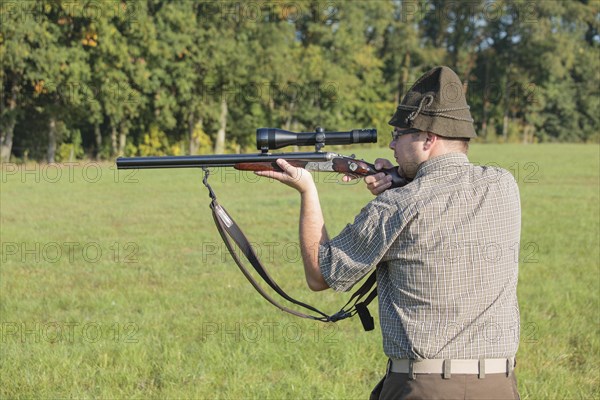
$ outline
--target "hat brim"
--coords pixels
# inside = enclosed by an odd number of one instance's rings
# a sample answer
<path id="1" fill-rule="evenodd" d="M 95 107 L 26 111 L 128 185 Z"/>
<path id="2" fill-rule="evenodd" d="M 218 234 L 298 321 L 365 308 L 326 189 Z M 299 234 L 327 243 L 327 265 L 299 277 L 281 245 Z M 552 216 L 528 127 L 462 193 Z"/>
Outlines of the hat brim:
<path id="1" fill-rule="evenodd" d="M 430 132 L 443 137 L 460 138 L 473 138 L 477 137 L 474 127 L 472 122 L 422 114 L 420 114 L 413 120 L 411 124 L 408 123 L 408 117 L 411 111 L 398 108 L 395 113 L 388 123 L 389 125 L 400 128 L 415 128 L 423 131 Z"/>

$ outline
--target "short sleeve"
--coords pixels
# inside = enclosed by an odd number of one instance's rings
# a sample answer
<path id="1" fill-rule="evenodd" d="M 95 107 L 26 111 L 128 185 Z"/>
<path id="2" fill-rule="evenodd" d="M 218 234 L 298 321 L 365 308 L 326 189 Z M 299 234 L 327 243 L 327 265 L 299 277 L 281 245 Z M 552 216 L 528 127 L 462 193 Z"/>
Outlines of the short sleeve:
<path id="1" fill-rule="evenodd" d="M 383 257 L 403 228 L 402 219 L 402 214 L 398 206 L 394 201 L 393 191 L 387 191 L 366 205 L 357 216 L 352 224 L 348 224 L 336 237 L 320 246 L 319 253 L 319 263 L 322 275 L 329 286 L 337 291 L 348 291 L 367 274 Z"/>

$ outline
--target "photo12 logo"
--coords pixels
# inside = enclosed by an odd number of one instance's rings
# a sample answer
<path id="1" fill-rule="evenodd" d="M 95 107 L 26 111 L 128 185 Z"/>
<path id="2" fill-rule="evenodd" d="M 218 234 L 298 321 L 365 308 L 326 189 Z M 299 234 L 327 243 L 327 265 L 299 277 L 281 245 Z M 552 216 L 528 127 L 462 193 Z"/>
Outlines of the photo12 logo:
<path id="1" fill-rule="evenodd" d="M 439 2 L 431 2 L 412 0 L 403 0 L 399 17 L 402 22 L 411 22 L 420 21 L 424 19 L 436 21 L 443 23 L 462 21 L 469 21 L 473 22 L 478 21 L 493 22 L 501 20 L 505 20 L 514 22 L 533 23 L 537 23 L 539 18 L 539 7 L 538 3 L 533 1 L 519 2 L 487 1 L 483 2 L 479 1 L 460 0 Z"/>
<path id="2" fill-rule="evenodd" d="M 228 22 L 233 23 L 272 23 L 282 21 L 286 21 L 290 23 L 294 23 L 301 20 L 306 20 L 316 23 L 330 23 L 336 19 L 338 14 L 338 7 L 335 2 L 329 1 L 314 1 L 309 4 L 299 2 L 251 1 L 245 2 L 223 1 L 211 1 L 207 2 L 198 2 L 196 6 L 202 21 L 216 20 L 224 23 Z"/>
<path id="3" fill-rule="evenodd" d="M 310 102 L 324 105 L 331 105 L 339 102 L 339 86 L 338 82 L 331 81 L 325 82 L 300 82 L 290 81 L 284 82 L 262 81 L 250 81 L 243 84 L 223 84 L 216 82 L 204 82 L 200 88 L 202 100 L 206 102 L 219 102 L 236 103 L 241 105 L 245 103 L 260 103 L 277 105 L 295 103 Z"/>
<path id="4" fill-rule="evenodd" d="M 24 184 L 39 183 L 53 184 L 62 183 L 77 183 L 81 182 L 94 184 L 108 178 L 115 183 L 138 183 L 137 172 L 139 171 L 134 169 L 128 170 L 118 170 L 113 164 L 107 168 L 96 162 L 66 162 L 60 163 L 39 164 L 41 163 L 29 164 L 2 163 L 0 172 L 2 176 L 0 180 L 3 184 L 16 182 Z"/>
<path id="5" fill-rule="evenodd" d="M 107 341 L 125 343 L 138 343 L 139 325 L 134 322 L 129 322 L 123 323 L 117 322 L 107 323 L 91 321 L 83 322 L 50 321 L 40 322 L 35 321 L 33 322 L 11 322 L 9 321 L 0 323 L 0 343 L 19 343 L 26 344 L 49 343 L 53 344 L 62 343 L 68 344 L 79 343 L 97 343 L 101 341 Z"/>
<path id="6" fill-rule="evenodd" d="M 139 245 L 134 242 L 128 242 L 124 243 L 114 242 L 108 244 L 96 242 L 10 242 L 6 241 L 1 243 L 1 259 L 3 264 L 9 262 L 14 262 L 31 265 L 36 264 L 48 263 L 52 264 L 61 262 L 65 262 L 70 264 L 79 263 L 89 263 L 110 262 L 120 264 L 138 263 L 138 259 Z"/>
<path id="7" fill-rule="evenodd" d="M 260 341 L 294 343 L 306 341 L 330 343 L 337 343 L 337 338 L 338 326 L 334 324 L 309 324 L 307 328 L 300 324 L 292 322 L 288 323 L 272 322 L 248 322 L 244 323 L 240 322 L 203 322 L 201 329 L 201 341 L 206 342 L 212 340 L 216 340 L 220 342 L 241 342 L 256 343 Z"/>
<path id="8" fill-rule="evenodd" d="M 97 22 L 103 19 L 108 19 L 115 18 L 125 23 L 129 24 L 138 23 L 140 7 L 137 1 L 107 0 L 93 0 L 83 1 L 69 0 L 58 2 L 47 2 L 36 0 L 14 0 L 0 2 L 0 22 L 5 23 L 11 21 L 18 23 L 25 23 L 29 21 L 42 22 L 43 18 L 47 18 L 48 11 L 52 11 L 54 17 L 61 26 L 71 21 L 75 18 L 83 18 Z"/>

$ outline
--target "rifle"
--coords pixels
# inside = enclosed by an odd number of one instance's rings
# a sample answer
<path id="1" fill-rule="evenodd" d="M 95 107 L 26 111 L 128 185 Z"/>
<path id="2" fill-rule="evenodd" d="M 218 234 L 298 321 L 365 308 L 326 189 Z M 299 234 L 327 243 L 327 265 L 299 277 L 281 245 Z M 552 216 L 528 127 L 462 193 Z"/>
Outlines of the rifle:
<path id="1" fill-rule="evenodd" d="M 328 172 L 335 172 L 358 178 L 382 172 L 392 177 L 392 188 L 403 186 L 407 181 L 398 175 L 397 168 L 376 170 L 374 165 L 361 160 L 357 160 L 354 156 L 346 156 L 330 152 L 320 151 L 325 144 L 338 145 L 360 143 L 377 143 L 377 131 L 373 129 L 363 129 L 344 132 L 324 132 L 322 128 L 317 128 L 316 132 L 306 132 L 296 133 L 274 128 L 259 128 L 256 134 L 257 148 L 262 152 L 258 154 L 232 154 L 189 156 L 127 157 L 117 158 L 117 169 L 187 168 L 196 167 L 200 168 L 215 167 L 232 167 L 238 170 L 255 171 L 262 171 L 269 170 L 282 171 L 276 163 L 276 159 L 284 159 L 293 166 L 303 168 L 309 171 Z M 301 146 L 315 145 L 315 152 L 275 153 L 269 153 L 270 150 L 283 148 L 291 145 Z"/>
<path id="2" fill-rule="evenodd" d="M 209 191 L 209 195 L 212 201 L 210 207 L 218 230 L 232 257 L 242 272 L 256 290 L 270 303 L 284 311 L 297 316 L 325 322 L 335 322 L 358 314 L 365 330 L 372 330 L 375 324 L 366 306 L 377 296 L 376 288 L 371 290 L 376 280 L 375 271 L 351 297 L 349 301 L 335 314 L 329 315 L 309 305 L 296 300 L 283 291 L 267 272 L 241 229 L 223 207 L 218 204 L 216 196 L 208 181 L 209 173 L 208 167 L 232 167 L 239 170 L 258 171 L 270 170 L 283 171 L 276 163 L 276 159 L 284 159 L 293 166 L 313 171 L 327 171 L 340 173 L 354 177 L 362 177 L 382 172 L 392 177 L 392 188 L 403 186 L 409 182 L 399 175 L 396 168 L 376 170 L 374 165 L 358 159 L 353 156 L 346 156 L 335 153 L 320 151 L 326 144 L 335 145 L 342 145 L 358 143 L 377 143 L 377 133 L 376 129 L 357 129 L 345 132 L 326 132 L 321 128 L 317 128 L 315 132 L 304 132 L 296 133 L 274 128 L 258 128 L 256 135 L 257 148 L 261 153 L 253 154 L 190 156 L 122 157 L 116 159 L 117 169 L 190 168 L 202 168 L 205 174 L 203 182 Z M 315 316 L 296 311 L 278 303 L 259 285 L 241 261 L 230 238 L 234 241 L 262 279 L 279 295 L 290 302 L 319 314 Z M 304 146 L 315 145 L 315 152 L 271 153 L 269 151 L 291 145 Z M 359 303 L 366 294 L 366 299 Z"/>

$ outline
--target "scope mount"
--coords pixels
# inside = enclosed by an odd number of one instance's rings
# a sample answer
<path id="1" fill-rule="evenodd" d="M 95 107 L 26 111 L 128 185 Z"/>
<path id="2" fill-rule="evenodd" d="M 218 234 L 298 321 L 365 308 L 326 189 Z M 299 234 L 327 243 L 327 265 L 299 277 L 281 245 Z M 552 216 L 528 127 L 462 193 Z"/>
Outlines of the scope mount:
<path id="1" fill-rule="evenodd" d="M 317 134 L 315 138 L 316 139 L 315 146 L 315 152 L 320 152 L 323 147 L 324 147 L 325 143 L 325 139 L 324 128 L 320 127 L 316 127 L 316 132 Z"/>

